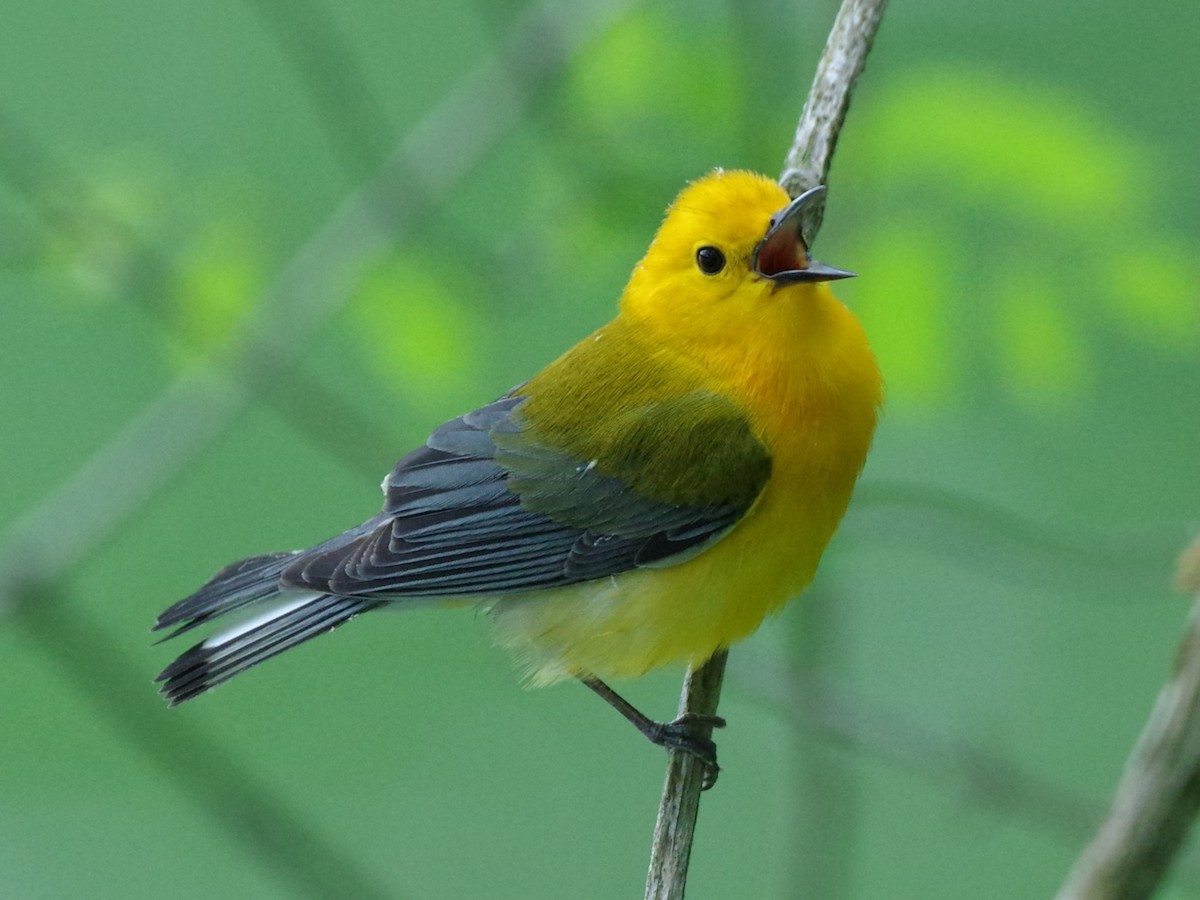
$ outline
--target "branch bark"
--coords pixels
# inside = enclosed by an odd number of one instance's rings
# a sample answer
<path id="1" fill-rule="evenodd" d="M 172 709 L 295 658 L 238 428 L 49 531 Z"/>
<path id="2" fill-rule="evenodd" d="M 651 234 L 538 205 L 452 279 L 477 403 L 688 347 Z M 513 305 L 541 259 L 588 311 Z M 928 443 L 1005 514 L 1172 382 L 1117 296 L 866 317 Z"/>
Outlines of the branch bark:
<path id="1" fill-rule="evenodd" d="M 822 55 L 779 180 L 793 198 L 814 185 L 827 184 L 828 172 L 853 91 L 863 70 L 887 4 L 887 0 L 844 0 L 832 28 Z M 814 235 L 819 228 L 819 219 L 814 230 L 805 233 Z"/>
<path id="2" fill-rule="evenodd" d="M 883 16 L 887 0 L 844 0 L 831 29 L 779 180 L 793 198 L 806 189 L 825 182 L 850 99 Z M 655 827 L 645 897 L 649 900 L 683 900 L 706 766 L 687 754 L 670 750 L 666 778 Z M 681 715 L 690 713 L 708 717 L 716 714 L 727 658 L 726 652 L 720 652 L 697 670 L 690 670 L 685 678 L 679 709 Z M 810 243 L 820 228 L 822 212 L 820 208 L 804 226 L 804 235 Z"/>
<path id="3" fill-rule="evenodd" d="M 684 893 L 692 843 L 707 766 L 701 760 L 687 753 L 669 751 L 666 780 L 654 832 L 646 891 L 646 900 L 678 900 Z M 727 660 L 727 652 L 721 650 L 699 669 L 687 671 L 679 708 L 679 715 L 712 716 L 716 714 Z"/>
<path id="4" fill-rule="evenodd" d="M 1185 634 L 1178 649 L 1175 671 L 1161 690 L 1146 725 L 1128 761 L 1107 819 L 1074 865 L 1056 900 L 1138 900 L 1152 896 L 1165 877 L 1200 809 L 1200 538 L 1179 559 L 1179 586 L 1196 594 Z"/>

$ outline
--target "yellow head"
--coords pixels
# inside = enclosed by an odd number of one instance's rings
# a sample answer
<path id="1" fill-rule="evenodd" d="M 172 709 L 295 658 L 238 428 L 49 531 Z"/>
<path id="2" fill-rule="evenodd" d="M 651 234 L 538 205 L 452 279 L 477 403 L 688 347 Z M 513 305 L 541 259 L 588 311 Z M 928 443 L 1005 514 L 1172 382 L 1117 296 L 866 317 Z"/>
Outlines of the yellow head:
<path id="1" fill-rule="evenodd" d="M 817 263 L 810 256 L 800 229 L 805 210 L 822 199 L 823 189 L 812 190 L 793 202 L 777 183 L 753 172 L 717 170 L 687 186 L 672 204 L 647 253 L 635 269 L 621 302 L 622 315 L 702 360 L 715 352 L 727 358 L 732 345 L 776 344 L 786 343 L 793 354 L 802 344 L 823 338 L 828 303 L 836 303 L 823 283 L 853 274 Z"/>
<path id="2" fill-rule="evenodd" d="M 673 205 L 624 293 L 618 318 L 590 335 L 520 389 L 529 398 L 521 408 L 528 435 L 628 486 L 631 493 L 682 507 L 739 502 L 750 507 L 729 534 L 684 563 L 643 569 L 583 584 L 569 596 L 555 592 L 547 600 L 502 608 L 515 642 L 548 659 L 534 678 L 547 681 L 580 672 L 606 676 L 636 675 L 670 660 L 702 661 L 753 631 L 764 617 L 808 584 L 849 500 L 872 438 L 882 391 L 879 371 L 860 325 L 823 282 L 850 274 L 814 263 L 801 234 L 800 218 L 819 193 L 792 201 L 771 179 L 744 172 L 715 172 L 685 188 Z M 713 410 L 718 408 L 739 438 L 714 430 Z M 769 478 L 761 482 L 763 448 L 769 457 Z M 744 425 L 755 439 L 747 456 Z"/>

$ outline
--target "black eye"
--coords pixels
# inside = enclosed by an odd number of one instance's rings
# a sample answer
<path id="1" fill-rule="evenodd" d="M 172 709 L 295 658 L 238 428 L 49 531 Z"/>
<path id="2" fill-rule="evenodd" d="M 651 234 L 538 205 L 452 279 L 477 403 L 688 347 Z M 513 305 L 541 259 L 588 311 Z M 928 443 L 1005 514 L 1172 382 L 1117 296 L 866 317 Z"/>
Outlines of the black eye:
<path id="1" fill-rule="evenodd" d="M 702 272 L 708 275 L 712 275 L 718 273 L 725 267 L 726 259 L 724 255 L 718 248 L 711 246 L 703 246 L 697 250 L 696 255 L 697 265 Z"/>

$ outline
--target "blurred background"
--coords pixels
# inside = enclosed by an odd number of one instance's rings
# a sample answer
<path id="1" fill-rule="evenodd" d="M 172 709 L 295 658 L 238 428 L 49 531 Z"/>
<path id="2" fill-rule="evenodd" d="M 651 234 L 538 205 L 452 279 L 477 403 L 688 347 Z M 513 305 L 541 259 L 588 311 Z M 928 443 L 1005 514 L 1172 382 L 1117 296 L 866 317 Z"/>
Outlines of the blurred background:
<path id="1" fill-rule="evenodd" d="M 175 711 L 161 703 L 150 680 L 187 642 L 151 647 L 153 616 L 234 558 L 310 545 L 376 512 L 382 475 L 439 422 L 503 393 L 611 316 L 620 289 L 678 188 L 717 164 L 778 173 L 836 5 L 826 1 L 374 4 L 365 0 L 221 0 L 200 4 L 6 2 L 0 40 L 0 610 L 0 896 L 18 898 L 370 897 L 609 898 L 640 896 L 665 759 L 584 689 L 569 685 L 531 692 L 470 609 L 369 616 Z M 1173 558 L 1199 529 L 1200 319 L 1197 8 L 1187 0 L 1152 5 L 896 1 L 889 11 L 839 144 L 818 258 L 862 273 L 837 292 L 865 321 L 888 381 L 888 407 L 854 505 L 812 591 L 734 651 L 723 701 L 722 783 L 704 799 L 688 894 L 697 898 L 1050 897 L 1098 820 L 1171 661 L 1189 601 L 1171 590 Z M 623 687 L 648 713 L 672 715 L 681 673 L 667 671 Z M 1191 849 L 1162 897 L 1200 897 L 1200 855 Z"/>

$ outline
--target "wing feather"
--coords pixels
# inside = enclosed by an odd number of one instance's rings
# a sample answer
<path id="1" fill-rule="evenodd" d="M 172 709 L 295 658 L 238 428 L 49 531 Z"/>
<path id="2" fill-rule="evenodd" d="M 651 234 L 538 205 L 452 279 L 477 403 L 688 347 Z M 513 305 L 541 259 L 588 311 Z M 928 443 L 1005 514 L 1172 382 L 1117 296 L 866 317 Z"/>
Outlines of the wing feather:
<path id="1" fill-rule="evenodd" d="M 770 458 L 737 411 L 707 395 L 689 395 L 671 403 L 625 412 L 627 443 L 581 455 L 558 449 L 522 416 L 523 397 L 513 394 L 439 427 L 425 445 L 402 459 L 384 481 L 385 503 L 380 515 L 311 549 L 253 557 L 224 568 L 195 593 L 161 614 L 155 628 L 173 628 L 170 638 L 237 609 L 259 614 L 226 628 L 188 650 L 160 674 L 161 690 L 173 704 L 185 701 L 251 667 L 386 602 L 406 598 L 446 596 L 477 597 L 562 586 L 615 575 L 638 567 L 673 565 L 690 558 L 726 534 L 749 509 L 769 476 Z"/>
<path id="2" fill-rule="evenodd" d="M 715 433 L 725 446 L 701 448 L 705 459 L 740 460 L 746 470 L 726 473 L 741 493 L 709 502 L 676 502 L 648 495 L 613 473 L 604 459 L 579 459 L 545 444 L 520 413 L 525 398 L 512 394 L 437 428 L 424 446 L 402 459 L 384 482 L 385 508 L 372 527 L 300 555 L 282 571 L 284 585 L 343 596 L 405 597 L 486 595 L 570 584 L 613 575 L 639 566 L 668 565 L 685 560 L 720 538 L 743 516 L 769 476 L 769 456 L 732 405 L 706 394 L 672 407 L 660 404 L 640 412 L 653 420 L 654 436 L 683 446 L 695 438 L 683 426 L 701 430 L 710 444 Z M 631 419 L 639 472 L 655 467 L 654 449 L 634 412 Z M 691 465 L 688 454 L 677 446 L 662 452 L 663 465 Z M 687 472 L 671 472 L 663 483 L 688 483 Z M 692 411 L 700 402 L 708 415 L 697 425 Z M 680 416 L 672 433 L 671 410 L 688 410 L 690 417 Z M 619 461 L 631 465 L 629 453 Z"/>

